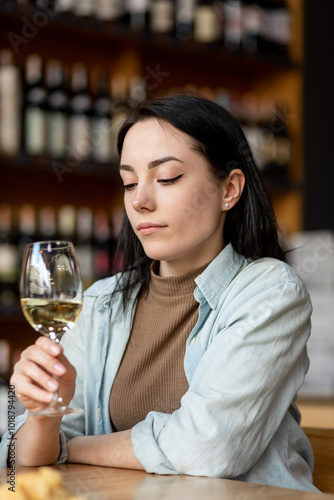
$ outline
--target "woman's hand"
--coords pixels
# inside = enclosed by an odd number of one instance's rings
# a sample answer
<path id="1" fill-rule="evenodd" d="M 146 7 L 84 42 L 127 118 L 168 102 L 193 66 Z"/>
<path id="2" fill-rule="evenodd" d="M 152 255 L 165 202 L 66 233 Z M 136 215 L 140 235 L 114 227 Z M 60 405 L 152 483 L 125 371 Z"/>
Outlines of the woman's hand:
<path id="1" fill-rule="evenodd" d="M 19 361 L 15 364 L 13 374 L 10 381 L 15 387 L 15 392 L 20 401 L 28 410 L 33 411 L 41 410 L 49 404 L 52 400 L 54 391 L 58 389 L 60 398 L 61 396 L 65 404 L 69 404 L 74 394 L 75 387 L 76 371 L 63 354 L 63 350 L 62 346 L 53 342 L 45 337 L 39 337 L 35 343 L 23 351 Z M 51 376 L 53 375 L 60 377 L 58 382 Z"/>

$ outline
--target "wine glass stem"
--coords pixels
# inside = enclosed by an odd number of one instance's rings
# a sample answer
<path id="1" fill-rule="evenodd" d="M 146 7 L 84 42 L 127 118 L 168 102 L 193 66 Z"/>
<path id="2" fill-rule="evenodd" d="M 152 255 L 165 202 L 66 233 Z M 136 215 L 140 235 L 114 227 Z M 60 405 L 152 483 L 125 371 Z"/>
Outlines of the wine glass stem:
<path id="1" fill-rule="evenodd" d="M 62 398 L 59 398 L 58 394 L 58 390 L 56 390 L 53 394 L 53 398 L 50 404 L 50 406 L 55 406 L 60 402 L 62 401 Z M 59 382 L 60 378 L 58 376 L 54 375 L 52 375 L 52 378 L 58 382 L 59 385 Z"/>
<path id="2" fill-rule="evenodd" d="M 55 406 L 60 402 L 62 401 L 62 398 L 59 398 L 58 394 L 58 390 L 56 390 L 53 394 L 53 398 L 51 404 L 50 402 L 50 406 Z M 58 344 L 60 343 L 60 339 L 58 338 L 56 333 L 51 331 L 50 333 L 49 331 L 49 337 L 51 341 L 57 344 Z M 58 382 L 59 385 L 60 378 L 58 376 L 54 375 L 51 376 Z"/>

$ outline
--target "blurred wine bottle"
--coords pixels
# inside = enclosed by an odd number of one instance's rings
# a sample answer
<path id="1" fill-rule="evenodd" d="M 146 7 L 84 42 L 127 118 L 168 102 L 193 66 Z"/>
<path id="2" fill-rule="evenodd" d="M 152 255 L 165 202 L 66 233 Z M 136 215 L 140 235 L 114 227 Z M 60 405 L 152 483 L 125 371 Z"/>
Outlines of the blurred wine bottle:
<path id="1" fill-rule="evenodd" d="M 175 6 L 173 0 L 152 0 L 151 6 L 150 19 L 150 28 L 152 33 L 159 34 L 172 34 L 174 30 L 175 24 Z"/>
<path id="2" fill-rule="evenodd" d="M 224 43 L 225 47 L 228 51 L 235 52 L 239 51 L 241 43 L 242 35 L 242 21 L 241 0 L 226 0 L 224 3 Z"/>
<path id="3" fill-rule="evenodd" d="M 259 39 L 260 33 L 261 15 L 261 11 L 258 4 L 253 0 L 243 0 L 242 9 L 242 32 L 241 43 L 242 49 L 245 53 L 252 54 L 256 54 L 259 50 Z"/>
<path id="4" fill-rule="evenodd" d="M 128 23 L 131 29 L 135 30 L 140 32 L 149 31 L 150 23 L 150 0 L 127 0 L 127 6 L 128 16 L 129 20 Z"/>
<path id="5" fill-rule="evenodd" d="M 54 207 L 50 205 L 45 205 L 40 208 L 38 212 L 38 240 L 46 240 L 55 239 L 57 236 L 57 224 L 56 211 Z"/>
<path id="6" fill-rule="evenodd" d="M 46 11 L 47 12 L 52 13 L 52 14 L 58 11 L 58 0 L 31 0 L 31 4 Z"/>
<path id="7" fill-rule="evenodd" d="M 47 60 L 46 69 L 47 103 L 46 107 L 47 121 L 47 153 L 53 158 L 59 159 L 64 157 L 66 153 L 66 149 L 68 133 L 68 96 L 63 65 L 60 61 L 53 59 Z"/>
<path id="8" fill-rule="evenodd" d="M 18 155 L 21 145 L 21 82 L 21 77 L 19 67 L 14 62 L 13 53 L 6 49 L 0 50 L 0 153 L 13 156 Z"/>
<path id="9" fill-rule="evenodd" d="M 60 239 L 68 241 L 75 243 L 76 221 L 76 211 L 74 205 L 66 204 L 61 206 L 58 210 L 58 230 L 57 232 Z"/>
<path id="10" fill-rule="evenodd" d="M 99 20 L 104 22 L 113 24 L 122 22 L 125 15 L 125 6 L 123 0 L 97 0 L 93 3 L 95 3 L 95 17 Z"/>
<path id="11" fill-rule="evenodd" d="M 111 92 L 107 72 L 100 68 L 98 68 L 92 73 L 93 77 L 93 100 L 92 107 L 91 130 L 91 142 L 92 146 L 91 157 L 94 162 L 105 164 L 110 164 L 112 159 L 112 145 L 111 122 Z"/>
<path id="12" fill-rule="evenodd" d="M 272 126 L 272 121 L 275 111 L 275 105 L 273 99 L 269 97 L 264 97 L 259 104 L 259 128 L 260 132 L 259 149 L 258 163 L 259 169 L 263 172 L 267 170 L 274 160 L 275 140 L 274 134 Z"/>
<path id="13" fill-rule="evenodd" d="M 38 237 L 37 233 L 36 218 L 36 211 L 35 207 L 31 204 L 23 204 L 18 211 L 18 228 L 19 232 L 18 239 L 18 247 L 21 257 L 22 257 L 25 245 L 34 242 Z"/>
<path id="14" fill-rule="evenodd" d="M 116 246 L 116 241 L 113 239 L 111 231 L 109 216 L 108 211 L 99 209 L 94 214 L 94 233 L 93 256 L 93 262 L 94 276 L 98 279 L 106 277 L 110 275 Z"/>
<path id="15" fill-rule="evenodd" d="M 44 84 L 42 60 L 38 54 L 31 54 L 26 58 L 25 65 L 24 100 L 23 103 L 23 149 L 28 156 L 43 155 L 46 153 L 46 133 L 47 129 L 46 116 L 46 88 Z"/>
<path id="16" fill-rule="evenodd" d="M 17 284 L 19 273 L 19 260 L 15 230 L 14 220 L 14 216 L 12 208 L 8 203 L 1 203 L 0 206 L 0 312 L 9 312 L 16 306 L 18 298 L 18 289 Z"/>
<path id="17" fill-rule="evenodd" d="M 112 139 L 112 157 L 113 161 L 118 161 L 117 140 L 117 133 L 126 116 L 125 104 L 128 98 L 128 83 L 127 79 L 125 75 L 121 73 L 115 73 L 111 78 L 112 109 L 111 127 Z"/>
<path id="18" fill-rule="evenodd" d="M 256 162 L 258 162 L 259 155 L 260 141 L 260 131 L 258 123 L 259 119 L 259 108 L 257 95 L 253 92 L 250 91 L 245 93 L 242 97 L 241 104 L 241 121 L 242 127 L 250 147 L 253 156 Z M 247 155 L 247 150 L 243 152 Z"/>
<path id="19" fill-rule="evenodd" d="M 176 28 L 175 26 L 176 37 L 180 40 L 189 40 L 193 38 L 193 34 L 195 10 L 196 0 L 176 0 L 176 14 L 175 12 Z"/>
<path id="20" fill-rule="evenodd" d="M 94 279 L 93 260 L 92 246 L 93 242 L 93 217 L 92 210 L 88 207 L 82 207 L 77 210 L 75 247 L 81 271 L 84 288 L 86 288 L 93 283 Z"/>
<path id="21" fill-rule="evenodd" d="M 72 15 L 73 16 L 74 14 L 74 10 L 75 0 L 58 0 L 57 4 L 57 8 L 58 14 L 59 15 L 66 18 Z"/>
<path id="22" fill-rule="evenodd" d="M 289 173 L 290 159 L 290 138 L 287 125 L 287 107 L 284 105 L 276 105 L 275 113 L 271 121 L 271 126 L 274 136 L 273 156 L 271 164 L 266 165 L 265 173 L 270 176 L 271 182 L 279 189 L 285 189 L 290 187 Z"/>
<path id="23" fill-rule="evenodd" d="M 88 76 L 86 66 L 80 63 L 75 63 L 72 68 L 71 79 L 71 85 L 69 105 L 69 141 L 68 148 L 70 153 L 78 163 L 89 158 L 91 151 L 91 142 L 90 138 L 91 122 L 91 98 L 88 87 Z"/>
<path id="24" fill-rule="evenodd" d="M 222 37 L 223 29 L 223 14 L 222 3 L 218 0 L 216 2 L 212 2 L 209 0 L 199 0 L 195 8 L 194 23 L 194 41 L 201 43 L 214 43 L 219 42 Z"/>
<path id="25" fill-rule="evenodd" d="M 76 16 L 88 18 L 93 17 L 95 13 L 95 4 L 94 0 L 75 0 L 74 3 L 74 13 Z"/>
<path id="26" fill-rule="evenodd" d="M 289 53 L 289 46 L 291 34 L 291 14 L 289 9 L 285 0 L 261 0 L 259 4 L 261 11 L 260 34 L 259 41 L 260 47 L 260 51 L 266 53 L 274 59 L 286 58 Z"/>

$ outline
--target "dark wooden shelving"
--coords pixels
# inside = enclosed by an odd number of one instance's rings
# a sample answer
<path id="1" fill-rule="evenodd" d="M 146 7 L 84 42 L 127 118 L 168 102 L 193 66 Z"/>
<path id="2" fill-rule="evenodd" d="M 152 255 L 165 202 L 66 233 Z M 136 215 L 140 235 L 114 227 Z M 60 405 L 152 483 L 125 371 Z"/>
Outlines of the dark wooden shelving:
<path id="1" fill-rule="evenodd" d="M 102 208 L 111 207 L 120 202 L 123 192 L 121 188 L 122 184 L 119 176 L 116 167 L 102 166 L 86 163 L 63 173 L 59 179 L 56 174 L 51 162 L 46 160 L 18 157 L 4 160 L 0 158 L 0 197 L 13 204 L 22 203 L 32 203 L 38 207 L 48 203 L 58 208 L 62 203 L 71 203 L 77 206 L 90 205 L 95 208 Z"/>
<path id="2" fill-rule="evenodd" d="M 102 44 L 109 47 L 115 46 L 135 46 L 137 51 L 165 53 L 170 52 L 171 56 L 184 57 L 196 57 L 199 63 L 209 64 L 213 62 L 241 68 L 250 71 L 271 71 L 277 69 L 286 69 L 299 67 L 300 63 L 292 60 L 287 53 L 261 52 L 254 54 L 248 54 L 242 51 L 231 52 L 225 49 L 222 41 L 209 44 L 201 43 L 191 40 L 181 40 L 171 34 L 167 35 L 159 35 L 143 31 L 139 32 L 131 29 L 122 22 L 110 24 L 93 18 L 84 18 L 71 15 L 65 15 L 57 13 L 50 15 L 41 8 L 23 8 L 12 2 L 5 2 L 0 5 L 0 14 L 3 26 L 6 31 L 2 33 L 2 45 L 5 40 L 9 48 L 11 44 L 11 39 L 8 35 L 12 33 L 25 38 L 22 28 L 28 21 L 36 28 L 36 32 L 19 45 L 18 50 L 25 52 L 25 45 L 33 45 L 34 39 L 38 39 L 40 31 L 49 33 L 43 33 L 43 39 L 46 35 L 51 41 L 56 35 L 56 44 L 61 45 L 62 39 L 66 39 L 66 43 L 83 44 L 89 50 L 89 44 L 97 45 Z M 36 26 L 33 21 L 39 12 L 43 12 L 46 20 L 44 25 Z"/>

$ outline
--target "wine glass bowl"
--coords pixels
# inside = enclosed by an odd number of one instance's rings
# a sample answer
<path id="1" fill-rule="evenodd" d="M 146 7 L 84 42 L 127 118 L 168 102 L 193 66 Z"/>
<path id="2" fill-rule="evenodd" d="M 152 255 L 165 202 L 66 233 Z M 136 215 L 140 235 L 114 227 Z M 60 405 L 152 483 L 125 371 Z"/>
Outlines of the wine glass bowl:
<path id="1" fill-rule="evenodd" d="M 83 296 L 83 290 L 80 270 L 73 244 L 67 241 L 41 241 L 26 245 L 23 258 L 20 286 L 20 302 L 25 317 L 31 326 L 39 333 L 58 343 L 63 335 L 74 325 L 81 312 Z M 30 413 L 42 415 L 64 415 L 70 413 L 80 413 L 84 411 L 70 408 L 64 404 L 55 392 L 52 403 L 42 410 Z"/>

